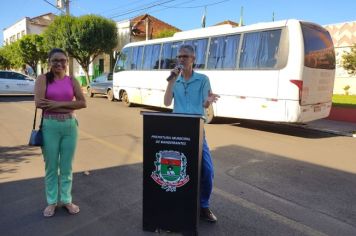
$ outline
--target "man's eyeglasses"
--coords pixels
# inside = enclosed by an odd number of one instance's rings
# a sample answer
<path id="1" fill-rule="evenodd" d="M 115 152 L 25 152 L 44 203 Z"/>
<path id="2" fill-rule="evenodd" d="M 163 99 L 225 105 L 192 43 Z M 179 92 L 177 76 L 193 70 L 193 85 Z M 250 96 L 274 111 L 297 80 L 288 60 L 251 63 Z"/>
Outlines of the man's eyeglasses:
<path id="1" fill-rule="evenodd" d="M 54 59 L 49 61 L 53 64 L 57 64 L 60 63 L 61 64 L 65 64 L 67 61 L 67 59 Z"/>
<path id="2" fill-rule="evenodd" d="M 190 57 L 190 55 L 181 55 L 177 56 L 178 59 L 182 59 L 181 58 L 185 59 Z"/>

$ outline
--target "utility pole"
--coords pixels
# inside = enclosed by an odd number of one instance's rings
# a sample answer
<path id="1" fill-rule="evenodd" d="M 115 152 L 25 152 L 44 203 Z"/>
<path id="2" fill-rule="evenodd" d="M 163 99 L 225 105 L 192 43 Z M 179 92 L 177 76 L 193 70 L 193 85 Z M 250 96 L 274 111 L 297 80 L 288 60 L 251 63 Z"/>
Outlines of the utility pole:
<path id="1" fill-rule="evenodd" d="M 146 32 L 146 42 L 149 38 L 149 20 L 148 15 L 145 20 L 145 24 L 146 28 L 145 30 Z"/>
<path id="2" fill-rule="evenodd" d="M 74 65 L 73 56 L 72 58 L 69 54 L 68 57 L 68 66 L 69 74 L 73 79 L 74 77 Z M 70 15 L 70 0 L 61 0 L 64 1 L 65 14 L 68 16 Z"/>
<path id="3" fill-rule="evenodd" d="M 70 0 L 64 0 L 65 2 L 65 9 L 66 15 L 70 15 L 70 11 L 69 8 L 70 10 L 69 6 Z"/>
<path id="4" fill-rule="evenodd" d="M 63 14 L 65 8 L 65 15 L 69 16 L 70 14 L 70 0 L 56 0 L 56 8 L 62 11 Z M 73 69 L 73 59 L 69 54 L 68 56 L 68 68 L 69 74 L 72 78 L 74 76 Z"/>

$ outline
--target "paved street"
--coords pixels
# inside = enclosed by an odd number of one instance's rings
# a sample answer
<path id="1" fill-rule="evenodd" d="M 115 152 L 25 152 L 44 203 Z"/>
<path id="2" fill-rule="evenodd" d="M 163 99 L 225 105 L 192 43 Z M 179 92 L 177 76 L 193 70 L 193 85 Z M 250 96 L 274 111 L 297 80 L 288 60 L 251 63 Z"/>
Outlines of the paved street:
<path id="1" fill-rule="evenodd" d="M 282 235 L 356 235 L 356 191 L 355 138 L 288 125 L 228 119 L 219 119 L 217 123 L 206 125 L 207 138 L 213 155 L 215 168 L 215 186 L 212 198 L 211 207 L 218 218 L 218 224 L 209 224 L 201 221 L 199 227 L 199 235 Z M 45 207 L 44 186 L 44 165 L 39 148 L 27 147 L 28 135 L 31 128 L 34 111 L 34 104 L 31 97 L 0 97 L 0 191 L 1 211 L 0 227 L 2 235 L 153 235 L 156 234 L 142 231 L 142 119 L 140 111 L 149 109 L 141 107 L 126 108 L 119 102 L 110 102 L 102 97 L 88 98 L 88 108 L 77 112 L 79 123 L 80 135 L 74 167 L 75 173 L 73 191 L 74 202 L 81 206 L 81 212 L 76 216 L 70 216 L 61 208 L 52 219 L 43 219 L 41 210 Z M 161 235 L 178 235 L 165 232 Z"/>

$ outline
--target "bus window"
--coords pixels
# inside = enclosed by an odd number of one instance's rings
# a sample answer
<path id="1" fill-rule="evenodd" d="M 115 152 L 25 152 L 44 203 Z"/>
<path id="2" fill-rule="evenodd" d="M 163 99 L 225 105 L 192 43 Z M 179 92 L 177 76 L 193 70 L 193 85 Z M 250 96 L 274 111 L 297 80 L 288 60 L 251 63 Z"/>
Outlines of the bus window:
<path id="1" fill-rule="evenodd" d="M 207 69 L 235 69 L 237 60 L 239 42 L 240 38 L 240 35 L 231 35 L 233 36 L 229 36 L 215 37 L 211 39 L 210 46 Z"/>
<path id="2" fill-rule="evenodd" d="M 239 68 L 244 69 L 273 69 L 277 63 L 277 59 L 280 39 L 281 35 L 281 30 L 270 30 L 272 31 L 256 32 L 250 33 L 246 33 L 243 40 Z"/>
<path id="3" fill-rule="evenodd" d="M 159 65 L 159 61 L 160 47 L 162 45 L 158 44 L 155 44 L 157 45 L 146 45 L 144 50 L 143 63 L 143 67 L 141 67 L 145 70 L 158 69 Z"/>
<path id="4" fill-rule="evenodd" d="M 189 45 L 193 46 L 194 50 L 195 50 L 195 55 L 196 55 L 194 68 L 205 68 L 206 51 L 207 49 L 208 39 L 199 39 L 195 40 L 191 40 L 185 41 L 185 44 L 189 44 Z"/>
<path id="5" fill-rule="evenodd" d="M 135 47 L 133 48 L 131 64 L 131 69 L 134 70 L 138 70 L 142 69 L 142 62 L 143 50 L 143 46 L 138 46 L 140 47 Z"/>
<path id="6" fill-rule="evenodd" d="M 130 56 L 131 48 L 124 48 L 121 52 L 115 66 L 114 71 L 114 72 L 118 72 L 124 70 L 129 70 L 130 68 L 129 60 Z"/>
<path id="7" fill-rule="evenodd" d="M 173 69 L 176 65 L 177 61 L 176 57 L 178 54 L 178 50 L 182 43 L 181 41 L 177 42 L 169 43 L 164 43 L 162 48 L 161 65 L 161 69 Z"/>
<path id="8" fill-rule="evenodd" d="M 304 60 L 304 64 L 306 67 L 324 69 L 335 69 L 335 56 L 333 44 L 332 40 L 329 33 L 324 29 L 318 26 L 311 24 L 305 23 L 301 23 L 302 27 L 303 36 L 304 42 L 304 49 L 305 55 Z"/>

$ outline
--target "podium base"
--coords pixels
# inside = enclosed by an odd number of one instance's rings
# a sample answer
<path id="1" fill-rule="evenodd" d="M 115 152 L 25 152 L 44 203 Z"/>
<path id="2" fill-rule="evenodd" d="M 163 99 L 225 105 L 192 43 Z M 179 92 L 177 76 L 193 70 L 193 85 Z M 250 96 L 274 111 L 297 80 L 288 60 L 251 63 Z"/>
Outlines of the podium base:
<path id="1" fill-rule="evenodd" d="M 198 236 L 198 232 L 197 230 L 189 231 L 173 231 L 165 229 L 156 228 L 154 227 L 150 227 L 144 226 L 143 229 L 145 231 L 153 232 L 157 233 L 161 234 L 159 233 L 164 233 L 164 232 L 168 233 L 172 233 L 173 232 L 182 234 L 184 236 Z"/>

